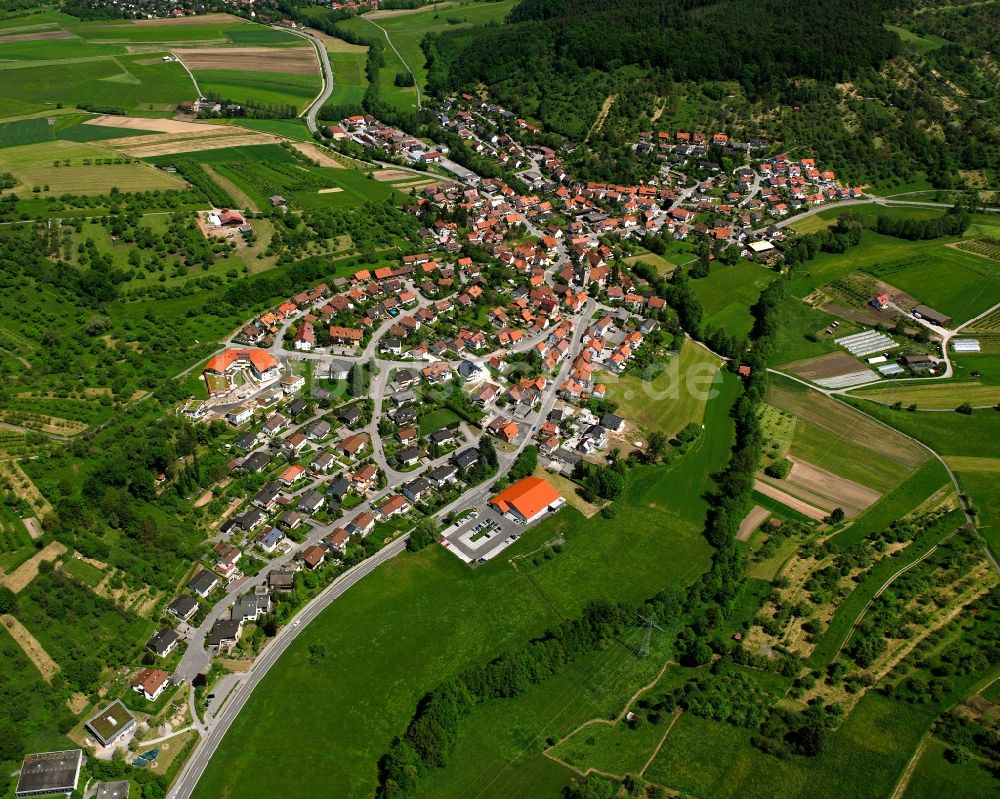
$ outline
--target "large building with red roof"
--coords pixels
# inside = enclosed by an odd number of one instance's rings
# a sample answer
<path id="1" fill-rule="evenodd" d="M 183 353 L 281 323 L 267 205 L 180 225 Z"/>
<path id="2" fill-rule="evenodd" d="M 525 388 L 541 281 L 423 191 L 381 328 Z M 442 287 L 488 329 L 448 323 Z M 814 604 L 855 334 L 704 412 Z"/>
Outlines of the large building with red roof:
<path id="1" fill-rule="evenodd" d="M 490 504 L 498 511 L 520 523 L 529 524 L 549 512 L 555 511 L 563 505 L 566 501 L 548 481 L 537 477 L 526 477 L 508 487 L 490 500 Z"/>
<path id="2" fill-rule="evenodd" d="M 239 370 L 247 369 L 255 380 L 264 382 L 276 379 L 281 371 L 281 364 L 266 350 L 245 348 L 247 349 L 228 349 L 213 357 L 203 368 L 203 376 L 210 396 L 224 396 L 234 389 L 232 378 Z"/>

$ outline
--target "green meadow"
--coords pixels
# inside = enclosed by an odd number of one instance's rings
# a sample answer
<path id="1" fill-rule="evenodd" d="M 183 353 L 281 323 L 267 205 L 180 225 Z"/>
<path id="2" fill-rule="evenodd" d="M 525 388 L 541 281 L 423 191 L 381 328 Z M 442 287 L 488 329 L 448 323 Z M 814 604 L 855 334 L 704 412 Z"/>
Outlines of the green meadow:
<path id="1" fill-rule="evenodd" d="M 406 724 L 420 696 L 442 679 L 541 632 L 557 620 L 576 614 L 585 602 L 597 597 L 634 601 L 650 596 L 666 585 L 690 582 L 707 567 L 710 551 L 701 534 L 706 506 L 701 496 L 711 483 L 707 476 L 725 465 L 734 434 L 727 413 L 738 387 L 731 378 L 707 408 L 702 444 L 670 465 L 630 471 L 625 494 L 615 505 L 618 517 L 612 522 L 597 516 L 588 520 L 569 507 L 530 530 L 500 558 L 473 571 L 439 546 L 394 558 L 349 591 L 298 637 L 282 658 L 281 666 L 264 679 L 227 735 L 196 790 L 196 797 L 215 797 L 224 792 L 233 799 L 276 790 L 288 798 L 368 795 L 374 789 L 376 760 Z M 273 722 L 294 717 L 301 739 L 325 740 L 303 760 L 299 743 L 273 733 Z M 549 559 L 540 557 L 544 541 L 563 538 L 562 551 Z M 327 654 L 318 658 L 309 649 L 321 641 Z M 323 779 L 289 781 L 304 771 Z M 258 766 L 264 752 L 273 765 L 264 771 Z M 538 702 L 548 701 L 545 690 L 532 693 Z"/>
<path id="2" fill-rule="evenodd" d="M 754 323 L 748 309 L 756 301 L 764 287 L 778 276 L 774 271 L 747 261 L 741 260 L 732 267 L 714 263 L 707 278 L 691 279 L 690 285 L 704 308 L 704 324 L 708 327 L 719 328 L 734 336 L 746 336 Z"/>
<path id="3" fill-rule="evenodd" d="M 322 88 L 319 74 L 304 74 L 248 71 L 242 70 L 194 70 L 194 75 L 203 93 L 213 92 L 225 99 L 241 104 L 253 102 L 270 105 L 291 105 L 302 111 Z"/>

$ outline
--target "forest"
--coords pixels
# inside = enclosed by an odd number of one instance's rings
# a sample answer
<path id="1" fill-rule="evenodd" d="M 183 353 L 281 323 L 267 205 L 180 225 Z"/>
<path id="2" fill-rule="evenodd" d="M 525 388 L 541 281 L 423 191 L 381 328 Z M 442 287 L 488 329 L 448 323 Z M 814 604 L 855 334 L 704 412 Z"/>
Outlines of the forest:
<path id="1" fill-rule="evenodd" d="M 862 68 L 874 68 L 898 52 L 899 38 L 882 28 L 883 3 L 878 0 L 822 1 L 809 4 L 808 13 L 787 0 L 761 0 L 745 3 L 711 0 L 635 0 L 626 15 L 614 0 L 525 0 L 513 9 L 505 25 L 451 31 L 428 38 L 425 47 L 430 64 L 428 89 L 439 94 L 484 82 L 501 101 L 524 107 L 537 103 L 537 116 L 551 126 L 553 121 L 545 103 L 570 83 L 588 78 L 591 69 L 609 73 L 628 64 L 656 70 L 669 80 L 738 81 L 753 97 L 772 95 L 790 78 L 805 77 L 831 82 L 844 81 Z M 781 35 L 775 35 L 774 20 L 781 20 Z"/>

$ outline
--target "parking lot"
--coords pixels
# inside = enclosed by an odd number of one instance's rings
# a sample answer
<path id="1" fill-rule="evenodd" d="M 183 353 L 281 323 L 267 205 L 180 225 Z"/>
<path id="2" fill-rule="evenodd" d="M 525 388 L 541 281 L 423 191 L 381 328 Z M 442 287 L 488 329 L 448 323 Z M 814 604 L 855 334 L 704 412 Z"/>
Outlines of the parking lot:
<path id="1" fill-rule="evenodd" d="M 495 557 L 519 538 L 526 528 L 503 516 L 491 508 L 477 508 L 475 514 L 448 528 L 443 532 L 444 545 L 466 563 L 485 562 Z"/>

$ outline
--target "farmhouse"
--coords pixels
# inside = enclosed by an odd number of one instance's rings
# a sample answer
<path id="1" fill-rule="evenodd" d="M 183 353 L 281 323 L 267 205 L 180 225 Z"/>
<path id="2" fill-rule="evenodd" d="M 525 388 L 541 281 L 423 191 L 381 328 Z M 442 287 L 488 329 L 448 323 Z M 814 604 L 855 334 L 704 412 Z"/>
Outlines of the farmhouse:
<path id="1" fill-rule="evenodd" d="M 75 792 L 84 759 L 82 749 L 67 750 L 26 755 L 22 763 L 15 792 L 16 797 L 29 797 L 62 794 L 68 795 Z"/>
<path id="2" fill-rule="evenodd" d="M 545 514 L 556 510 L 565 504 L 565 500 L 553 486 L 544 479 L 535 477 L 526 477 L 510 486 L 490 500 L 490 504 L 499 512 L 518 523 L 530 524 Z"/>
<path id="3" fill-rule="evenodd" d="M 112 746 L 122 741 L 136 729 L 136 719 L 128 709 L 119 701 L 115 701 L 85 723 L 85 728 L 95 736 L 102 746 Z"/>
<path id="4" fill-rule="evenodd" d="M 261 382 L 268 382 L 277 378 L 281 370 L 280 363 L 268 352 L 258 349 L 228 349 L 209 360 L 203 370 L 203 377 L 210 396 L 224 396 L 235 388 L 234 380 L 237 373 L 246 369 L 254 379 Z"/>

